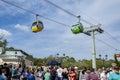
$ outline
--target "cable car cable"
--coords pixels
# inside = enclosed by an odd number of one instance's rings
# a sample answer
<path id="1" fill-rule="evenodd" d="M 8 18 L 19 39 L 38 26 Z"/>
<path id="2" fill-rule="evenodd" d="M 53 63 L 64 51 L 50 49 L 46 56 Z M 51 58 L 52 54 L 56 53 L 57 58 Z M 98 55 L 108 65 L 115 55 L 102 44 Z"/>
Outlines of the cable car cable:
<path id="1" fill-rule="evenodd" d="M 23 10 L 30 13 L 35 15 L 35 13 L 31 11 L 21 7 L 9 2 L 4 0 L 0 0 L 3 2 L 13 6 Z"/>
<path id="2" fill-rule="evenodd" d="M 34 15 L 35 15 L 37 14 L 33 12 L 27 9 L 26 9 L 14 4 L 4 0 L 0 0 L 3 2 L 15 7 L 25 11 L 30 13 Z M 57 21 L 53 19 L 43 16 L 39 14 L 37 15 L 39 16 L 50 21 L 57 23 L 70 28 L 69 25 L 67 25 L 63 23 Z"/>
<path id="3" fill-rule="evenodd" d="M 59 22 L 50 18 L 44 16 L 40 16 L 47 20 L 60 24 L 66 27 L 69 27 L 70 29 L 69 25 Z"/>
<path id="4" fill-rule="evenodd" d="M 114 43 L 115 41 L 118 45 L 120 42 L 119 40 L 118 40 L 109 33 L 108 32 L 104 30 L 104 35 L 105 39 L 107 35 L 108 38 L 106 39 L 110 40 L 114 40 Z"/>
<path id="5" fill-rule="evenodd" d="M 48 0 L 45 0 L 45 1 L 59 9 L 60 9 L 65 12 L 76 18 L 77 16 L 70 12 L 66 10 L 55 4 Z"/>
<path id="6" fill-rule="evenodd" d="M 120 43 L 120 41 L 118 40 L 109 33 L 106 31 L 105 32 L 109 37 L 110 35 L 111 40 L 112 39 L 116 42 Z"/>
<path id="7" fill-rule="evenodd" d="M 118 49 L 117 49 L 114 47 L 103 41 L 95 37 L 97 40 L 103 43 L 109 47 L 110 47 L 115 50 L 120 50 Z"/>
<path id="8" fill-rule="evenodd" d="M 109 47 L 115 50 L 119 50 L 114 47 L 103 41 L 97 38 L 96 39 Z"/>
<path id="9" fill-rule="evenodd" d="M 76 18 L 77 18 L 79 17 L 74 14 L 61 7 L 48 0 L 43 0 L 45 1 L 59 9 L 63 11 Z M 88 24 L 93 25 L 93 24 L 83 19 L 81 19 L 82 21 Z"/>

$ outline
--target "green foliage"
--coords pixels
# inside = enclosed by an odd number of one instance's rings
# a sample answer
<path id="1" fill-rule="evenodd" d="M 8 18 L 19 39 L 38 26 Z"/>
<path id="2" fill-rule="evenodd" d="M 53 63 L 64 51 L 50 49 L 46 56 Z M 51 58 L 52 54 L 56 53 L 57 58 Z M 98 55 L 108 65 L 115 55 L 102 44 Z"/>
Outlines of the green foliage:
<path id="1" fill-rule="evenodd" d="M 34 60 L 34 65 L 37 66 L 42 66 L 42 59 L 38 58 L 34 58 L 33 62 Z"/>
<path id="2" fill-rule="evenodd" d="M 111 66 L 112 63 L 114 63 L 114 60 L 106 60 L 100 59 L 96 59 L 97 69 L 98 67 L 98 69 L 103 67 L 107 68 Z"/>
<path id="3" fill-rule="evenodd" d="M 0 41 L 0 47 L 6 47 L 8 43 L 6 39 L 2 41 Z"/>
<path id="4" fill-rule="evenodd" d="M 14 47 L 10 47 L 8 48 L 7 46 L 6 50 L 14 50 Z"/>
<path id="5" fill-rule="evenodd" d="M 82 67 L 92 67 L 92 60 L 87 60 L 85 59 L 76 61 L 73 57 L 65 56 L 57 58 L 51 55 L 49 57 L 45 58 L 33 58 L 34 60 L 34 65 L 37 66 L 41 66 L 45 65 L 52 60 L 57 60 L 55 61 L 61 62 L 61 66 L 64 67 L 70 67 L 71 66 L 72 67 L 77 66 L 79 70 L 82 69 L 84 68 Z M 115 61 L 113 60 L 106 60 L 108 61 L 104 61 L 104 67 L 106 67 L 106 68 L 111 66 L 111 64 Z M 97 68 L 99 68 L 103 67 L 103 60 L 99 59 L 96 59 Z"/>

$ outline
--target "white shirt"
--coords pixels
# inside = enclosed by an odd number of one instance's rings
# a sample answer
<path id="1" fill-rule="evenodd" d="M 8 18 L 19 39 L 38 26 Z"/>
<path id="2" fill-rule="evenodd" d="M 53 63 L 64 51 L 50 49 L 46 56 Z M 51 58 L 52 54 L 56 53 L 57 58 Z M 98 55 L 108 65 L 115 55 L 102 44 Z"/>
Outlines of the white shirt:
<path id="1" fill-rule="evenodd" d="M 62 77 L 63 68 L 62 70 L 62 68 L 58 68 L 57 71 L 58 77 Z"/>

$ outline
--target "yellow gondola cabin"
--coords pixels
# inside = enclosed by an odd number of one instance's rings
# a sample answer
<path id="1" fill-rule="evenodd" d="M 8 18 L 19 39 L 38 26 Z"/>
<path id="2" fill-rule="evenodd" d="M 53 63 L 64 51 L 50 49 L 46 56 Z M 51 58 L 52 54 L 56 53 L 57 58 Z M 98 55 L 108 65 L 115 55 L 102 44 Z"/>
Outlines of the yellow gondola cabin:
<path id="1" fill-rule="evenodd" d="M 38 20 L 32 24 L 32 32 L 36 33 L 42 31 L 44 27 L 42 22 Z"/>

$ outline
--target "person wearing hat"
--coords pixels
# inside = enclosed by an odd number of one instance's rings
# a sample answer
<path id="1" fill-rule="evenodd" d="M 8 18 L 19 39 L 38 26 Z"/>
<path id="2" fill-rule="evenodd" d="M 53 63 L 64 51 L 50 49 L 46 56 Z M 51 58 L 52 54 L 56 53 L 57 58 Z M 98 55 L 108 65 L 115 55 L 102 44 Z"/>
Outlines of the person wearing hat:
<path id="1" fill-rule="evenodd" d="M 114 72 L 110 74 L 108 80 L 120 80 L 120 74 L 119 70 L 120 70 L 118 66 L 115 66 L 114 68 Z"/>

